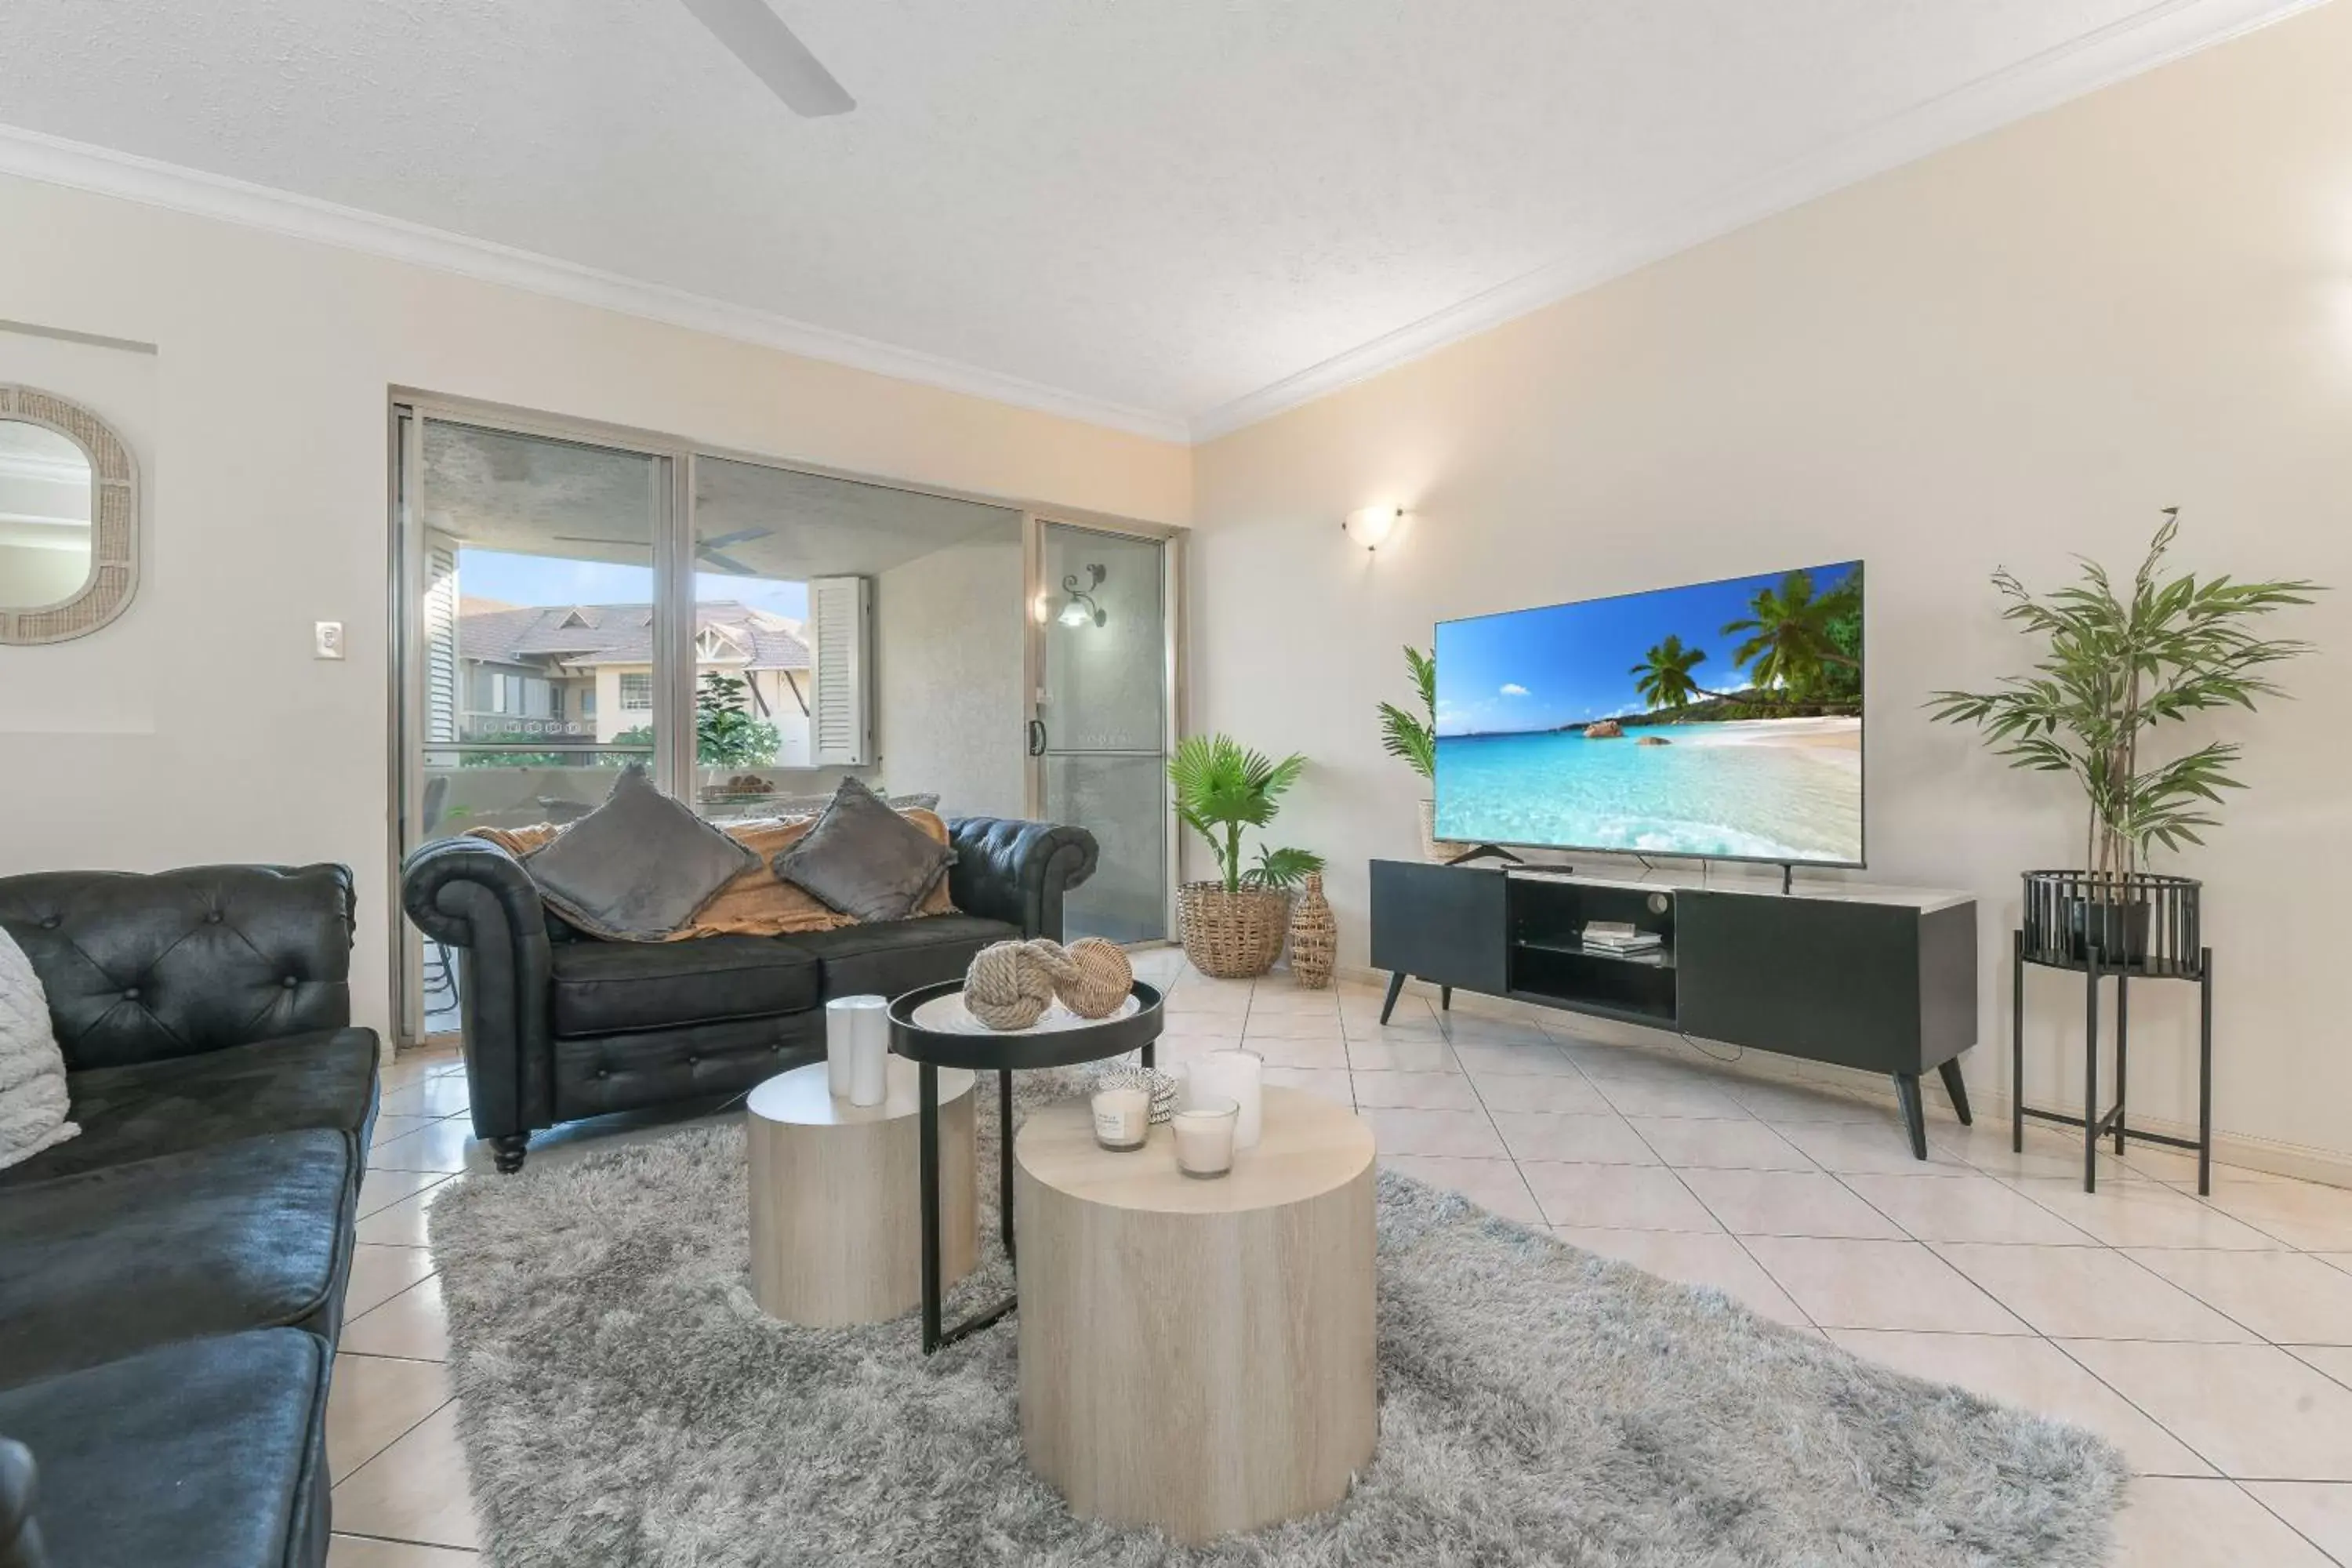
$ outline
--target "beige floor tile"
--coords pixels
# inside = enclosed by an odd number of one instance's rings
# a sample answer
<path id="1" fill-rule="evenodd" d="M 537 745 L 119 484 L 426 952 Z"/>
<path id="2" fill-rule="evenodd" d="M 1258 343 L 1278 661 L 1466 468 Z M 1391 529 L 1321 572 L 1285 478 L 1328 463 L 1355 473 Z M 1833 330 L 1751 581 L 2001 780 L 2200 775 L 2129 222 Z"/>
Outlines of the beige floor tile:
<path id="1" fill-rule="evenodd" d="M 1900 1118 L 1891 1114 L 1882 1123 L 1790 1123 L 1780 1129 L 1784 1138 L 1826 1170 L 1838 1173 L 1961 1177 L 1974 1173 L 1969 1164 L 1931 1130 L 1926 1161 L 1916 1158 Z"/>
<path id="2" fill-rule="evenodd" d="M 1345 1043 L 1350 1067 L 1358 1071 L 1461 1072 L 1461 1066 L 1451 1046 L 1440 1037 L 1433 1035 L 1422 1037 L 1384 1037 L 1373 1039 L 1352 1036 Z"/>
<path id="3" fill-rule="evenodd" d="M 1420 1181 L 1457 1193 L 1502 1217 L 1530 1224 L 1543 1224 L 1543 1216 L 1516 1163 L 1507 1159 L 1482 1159 L 1383 1153 L 1381 1163 Z"/>
<path id="4" fill-rule="evenodd" d="M 1529 1112 L 1614 1115 L 1618 1114 L 1592 1083 L 1579 1075 L 1497 1074 L 1481 1071 L 1470 1075 L 1488 1109 Z"/>
<path id="5" fill-rule="evenodd" d="M 1836 1330 L 1830 1338 L 1853 1352 L 1924 1380 L 1955 1384 L 1987 1398 L 2085 1426 L 2105 1436 L 2123 1450 L 2137 1474 L 2211 1476 L 2212 1468 L 2050 1342 L 2032 1336 L 1920 1333 L 1884 1331 Z"/>
<path id="6" fill-rule="evenodd" d="M 1874 1124 L 1885 1121 L 1892 1107 L 1831 1090 L 1777 1081 L 1746 1079 L 1727 1075 L 1723 1089 L 1758 1119 L 1775 1124 L 1839 1123 Z"/>
<path id="7" fill-rule="evenodd" d="M 2295 1247 L 2315 1252 L 2352 1250 L 2352 1191 L 2303 1182 L 2255 1181 L 2216 1178 L 2210 1205 Z"/>
<path id="8" fill-rule="evenodd" d="M 1457 1037 L 1453 1043 L 1454 1054 L 1464 1069 L 1478 1077 L 1534 1075 L 1561 1077 L 1580 1076 L 1576 1067 L 1559 1048 L 1548 1043 L 1466 1041 Z"/>
<path id="9" fill-rule="evenodd" d="M 454 1118 L 427 1122 L 422 1129 L 374 1146 L 369 1155 L 370 1168 L 455 1173 L 468 1169 L 490 1169 L 491 1152 L 474 1139 L 470 1118 Z"/>
<path id="10" fill-rule="evenodd" d="M 1553 1040 L 1541 1025 L 1530 1019 L 1497 1018 L 1463 1013 L 1440 1011 L 1437 1015 L 1442 1027 L 1457 1047 L 1466 1044 L 1497 1046 L 1526 1045 L 1554 1048 Z"/>
<path id="11" fill-rule="evenodd" d="M 1262 1013 L 1254 1007 L 1246 1016 L 1244 1031 L 1245 1038 L 1309 1040 L 1339 1044 L 1343 1038 L 1341 1025 L 1336 1014 L 1311 1014 L 1283 1012 Z"/>
<path id="12" fill-rule="evenodd" d="M 1490 1115 L 1513 1157 L 1524 1161 L 1655 1166 L 1663 1162 L 1624 1120 L 1612 1111 L 1599 1114 L 1526 1112 L 1499 1109 L 1509 1100 L 1497 1097 Z"/>
<path id="13" fill-rule="evenodd" d="M 2316 1482 L 2253 1482 L 2242 1483 L 2247 1491 L 2339 1563 L 2352 1563 L 2352 1484 Z"/>
<path id="14" fill-rule="evenodd" d="M 1874 1239 L 1901 1239 L 1901 1229 L 1832 1177 L 1822 1173 L 1693 1168 L 1679 1173 L 1727 1229 L 1736 1234 Z"/>
<path id="15" fill-rule="evenodd" d="M 1435 1015 L 1423 999 L 1410 994 L 1400 996 L 1395 1006 L 1390 1010 L 1387 1026 L 1381 1025 L 1382 994 L 1376 991 L 1361 994 L 1343 990 L 1338 1005 L 1345 1025 L 1351 1035 L 1360 1028 L 1370 1030 L 1385 1026 L 1423 1032 L 1437 1032 L 1438 1026 Z"/>
<path id="16" fill-rule="evenodd" d="M 1575 1246 L 1629 1263 L 1661 1278 L 1723 1291 L 1760 1315 L 1795 1327 L 1811 1328 L 1811 1321 L 1790 1298 L 1764 1272 L 1736 1238 L 1720 1233 L 1614 1229 L 1556 1226 L 1554 1233 Z"/>
<path id="17" fill-rule="evenodd" d="M 401 1293 L 435 1271 L 428 1253 L 424 1248 L 359 1244 L 354 1247 L 343 1312 L 347 1318 L 356 1317 Z"/>
<path id="18" fill-rule="evenodd" d="M 364 1218 L 418 1193 L 449 1179 L 446 1173 L 391 1171 L 370 1168 L 363 1173 L 356 1206 L 357 1216 Z"/>
<path id="19" fill-rule="evenodd" d="M 1664 1118 L 1750 1120 L 1745 1108 L 1710 1083 L 1676 1077 L 1655 1079 L 1599 1079 L 1591 1080 L 1612 1107 L 1622 1114 Z"/>
<path id="20" fill-rule="evenodd" d="M 2194 1188 L 2198 1163 L 2195 1153 L 2159 1145 L 2127 1142 L 2125 1163 L 2151 1179 Z M 2217 1159 L 2210 1169 L 2213 1178 L 2257 1182 L 2292 1180 L 2286 1177 L 2223 1163 Z"/>
<path id="21" fill-rule="evenodd" d="M 358 1223 L 356 1237 L 361 1242 L 383 1245 L 422 1247 L 428 1245 L 427 1216 L 431 1205 L 451 1186 L 446 1180 L 372 1213 Z"/>
<path id="22" fill-rule="evenodd" d="M 2352 1345 L 2352 1278 L 2312 1256 L 2284 1251 L 2250 1252 L 2166 1248 L 2131 1250 L 2128 1255 L 2187 1292 L 2266 1339 L 2282 1343 Z"/>
<path id="23" fill-rule="evenodd" d="M 1296 985 L 1265 982 L 1259 984 L 1253 991 L 1250 1012 L 1253 1018 L 1281 1014 L 1337 1018 L 1339 1011 L 1338 997 L 1331 989 L 1311 990 Z"/>
<path id="24" fill-rule="evenodd" d="M 2329 1560 L 2232 1482 L 2215 1479 L 2143 1478 L 2131 1484 L 2116 1522 L 2116 1549 L 2111 1561 L 2119 1568 L 2330 1568 Z"/>
<path id="25" fill-rule="evenodd" d="M 1482 1110 L 1484 1104 L 1465 1075 L 1446 1072 L 1364 1071 L 1354 1074 L 1356 1103 L 1368 1108 L 1451 1110 Z"/>
<path id="26" fill-rule="evenodd" d="M 1978 1173 L 1958 1177 L 1903 1174 L 1853 1174 L 1842 1178 L 1849 1187 L 1918 1240 L 2095 1246 L 2094 1239 L 1997 1180 Z"/>
<path id="27" fill-rule="evenodd" d="M 443 1118 L 465 1112 L 469 1107 L 467 1080 L 460 1075 L 430 1075 L 405 1087 L 385 1090 L 381 1097 L 378 1114 L 385 1116 Z"/>
<path id="28" fill-rule="evenodd" d="M 1746 1239 L 1750 1253 L 1815 1322 L 1825 1328 L 1869 1328 L 1960 1333 L 2025 1334 L 2029 1328 L 1917 1242 L 1757 1236 Z"/>
<path id="29" fill-rule="evenodd" d="M 1664 1163 L 1680 1168 L 1814 1171 L 1814 1163 L 1768 1125 L 1752 1121 L 1633 1116 L 1625 1119 Z"/>
<path id="30" fill-rule="evenodd" d="M 1200 982 L 1186 982 L 1163 994 L 1162 1015 L 1171 1021 L 1181 1016 L 1202 1018 L 1226 1018 L 1237 1021 L 1247 1015 L 1250 998 L 1246 991 L 1199 990 Z"/>
<path id="31" fill-rule="evenodd" d="M 453 1400 L 334 1487 L 332 1502 L 335 1523 L 351 1533 L 471 1549 L 478 1545 L 465 1465 L 457 1433 L 457 1404 Z"/>
<path id="32" fill-rule="evenodd" d="M 1229 1035 L 1202 1035 L 1164 1033 L 1155 1043 L 1155 1062 L 1163 1067 L 1175 1062 L 1192 1060 L 1216 1050 L 1239 1048 L 1243 1043 L 1239 1032 Z"/>
<path id="33" fill-rule="evenodd" d="M 327 1414 L 327 1439 L 331 1475 L 337 1482 L 373 1458 L 447 1402 L 451 1394 L 446 1367 L 435 1362 L 399 1360 L 341 1353 L 334 1360 Z"/>
<path id="34" fill-rule="evenodd" d="M 2109 1340 L 2067 1340 L 2062 1347 L 2228 1476 L 2266 1479 L 2352 1480 L 2352 1392 L 2274 1346 Z"/>
<path id="35" fill-rule="evenodd" d="M 1268 1066 L 1262 1069 L 1262 1082 L 1267 1086 L 1297 1089 L 1352 1110 L 1357 1107 L 1350 1073 L 1342 1070 Z"/>
<path id="36" fill-rule="evenodd" d="M 1509 1152 L 1487 1115 L 1483 1110 L 1371 1110 L 1360 1113 L 1371 1127 L 1377 1148 L 1384 1153 L 1444 1155 L 1476 1158 L 1506 1158 Z"/>
<path id="37" fill-rule="evenodd" d="M 436 1274 L 345 1323 L 341 1342 L 341 1348 L 354 1354 L 446 1362 L 451 1353 L 439 1275 Z"/>
<path id="38" fill-rule="evenodd" d="M 2161 1184 L 2146 1181 L 2103 1184 L 2096 1193 L 2084 1193 L 2078 1176 L 2067 1178 L 2002 1178 L 2008 1185 L 2091 1237 L 2110 1246 L 2142 1247 L 2179 1247 L 2257 1250 L 2280 1248 L 2284 1243 Z"/>
<path id="39" fill-rule="evenodd" d="M 375 1121 L 371 1136 L 371 1147 L 376 1147 L 436 1124 L 441 1119 L 417 1116 L 395 1116 L 380 1114 Z"/>
<path id="40" fill-rule="evenodd" d="M 1980 1120 L 1973 1129 L 1931 1128 L 1931 1140 L 1982 1172 L 2005 1180 L 2037 1179 L 2068 1182 L 2080 1190 L 2084 1163 L 2080 1139 L 2065 1139 L 2039 1128 L 2029 1128 L 2023 1152 L 2011 1150 L 2010 1129 Z M 2124 1185 L 2158 1184 L 2111 1154 L 2102 1152 L 2095 1167 L 2102 1190 Z"/>
<path id="41" fill-rule="evenodd" d="M 1266 1065 L 1343 1071 L 1349 1068 L 1349 1060 L 1346 1046 L 1335 1036 L 1328 1038 L 1309 1038 L 1263 1035 L 1253 1032 L 1246 1035 L 1242 1042 L 1243 1048 L 1260 1054 Z"/>
<path id="42" fill-rule="evenodd" d="M 1616 1229 L 1720 1231 L 1716 1220 L 1672 1172 L 1662 1167 L 1533 1162 L 1522 1162 L 1519 1168 L 1548 1221 L 1554 1226 Z"/>
<path id="43" fill-rule="evenodd" d="M 1641 1047 L 1572 1039 L 1562 1042 L 1560 1047 L 1583 1073 L 1596 1080 L 1706 1081 L 1722 1085 L 1728 1076 L 1691 1052 L 1674 1053 Z"/>
<path id="44" fill-rule="evenodd" d="M 479 1555 L 470 1551 L 338 1534 L 331 1537 L 326 1568 L 478 1568 Z"/>
<path id="45" fill-rule="evenodd" d="M 2352 1390 L 2352 1347 L 2314 1345 L 2310 1346 L 2290 1346 L 2291 1353 Z"/>
<path id="46" fill-rule="evenodd" d="M 2256 1338 L 2249 1331 L 2146 1270 L 2126 1255 L 2105 1247 L 2018 1246 L 1969 1243 L 1936 1243 L 1933 1249 L 2032 1327 L 2050 1337 L 2242 1342 Z"/>

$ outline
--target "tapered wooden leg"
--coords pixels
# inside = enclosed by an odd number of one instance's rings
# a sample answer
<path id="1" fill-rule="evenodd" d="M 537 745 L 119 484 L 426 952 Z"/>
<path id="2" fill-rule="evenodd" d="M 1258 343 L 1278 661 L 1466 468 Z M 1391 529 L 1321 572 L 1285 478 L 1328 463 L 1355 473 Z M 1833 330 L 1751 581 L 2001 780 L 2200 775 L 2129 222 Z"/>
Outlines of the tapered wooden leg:
<path id="1" fill-rule="evenodd" d="M 1906 1126 L 1915 1158 L 1924 1162 L 1927 1158 L 1927 1145 L 1923 1107 L 1918 1077 L 1916 1073 L 1897 1072 L 1893 1077 Z"/>
<path id="2" fill-rule="evenodd" d="M 1952 1102 L 1957 1118 L 1963 1126 L 1972 1125 L 1972 1115 L 1965 1082 L 1956 1058 L 1940 1064 L 1937 1070 L 1942 1082 Z"/>
<path id="3" fill-rule="evenodd" d="M 1450 1011 L 1453 986 L 1448 985 L 1441 985 L 1441 1010 Z"/>
<path id="4" fill-rule="evenodd" d="M 1407 976 L 1402 970 L 1391 973 L 1389 980 L 1380 1017 L 1381 1024 L 1384 1026 L 1389 1023 L 1391 1012 L 1401 994 Z"/>

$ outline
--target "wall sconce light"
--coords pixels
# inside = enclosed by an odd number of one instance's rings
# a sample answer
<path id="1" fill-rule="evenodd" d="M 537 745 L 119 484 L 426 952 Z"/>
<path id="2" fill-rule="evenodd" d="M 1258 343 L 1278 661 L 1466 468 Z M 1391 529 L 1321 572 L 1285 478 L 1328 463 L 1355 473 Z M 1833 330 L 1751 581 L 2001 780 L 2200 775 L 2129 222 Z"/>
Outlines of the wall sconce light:
<path id="1" fill-rule="evenodd" d="M 1342 522 L 1343 531 L 1370 552 L 1375 552 L 1389 538 L 1403 514 L 1402 509 L 1390 505 L 1366 507 L 1350 513 Z"/>
<path id="2" fill-rule="evenodd" d="M 1088 590 L 1099 590 L 1107 575 L 1106 569 L 1098 563 L 1090 563 L 1085 569 L 1090 577 L 1086 588 L 1081 588 L 1076 574 L 1065 575 L 1062 587 L 1068 599 L 1057 617 L 1062 625 L 1075 627 L 1091 624 L 1098 627 L 1106 625 L 1106 614 Z"/>

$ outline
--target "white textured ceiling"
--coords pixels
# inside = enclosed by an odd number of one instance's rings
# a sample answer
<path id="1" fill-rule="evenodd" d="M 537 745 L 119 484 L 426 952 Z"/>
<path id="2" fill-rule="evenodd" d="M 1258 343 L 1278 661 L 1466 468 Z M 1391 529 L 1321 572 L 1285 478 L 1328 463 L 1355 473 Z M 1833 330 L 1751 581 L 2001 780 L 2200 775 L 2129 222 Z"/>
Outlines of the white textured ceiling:
<path id="1" fill-rule="evenodd" d="M 1509 310 L 2297 6 L 2292 0 L 773 0 L 778 10 L 858 100 L 855 113 L 815 121 L 793 116 L 673 0 L 7 0 L 0 30 L 0 124 L 431 226 L 938 360 L 936 380 L 969 367 L 1081 400 L 1124 422 L 1216 428 L 1327 384 L 1347 368 Z"/>

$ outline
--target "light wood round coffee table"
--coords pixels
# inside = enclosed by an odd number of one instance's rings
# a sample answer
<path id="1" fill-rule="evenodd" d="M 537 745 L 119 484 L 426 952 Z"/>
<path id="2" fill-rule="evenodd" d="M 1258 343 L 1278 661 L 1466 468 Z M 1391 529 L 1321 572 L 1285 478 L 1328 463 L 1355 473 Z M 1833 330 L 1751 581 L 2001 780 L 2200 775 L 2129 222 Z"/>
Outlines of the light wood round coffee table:
<path id="1" fill-rule="evenodd" d="M 824 1062 L 805 1066 L 761 1083 L 748 1097 L 747 1121 L 752 1291 L 761 1307 L 774 1317 L 809 1326 L 833 1326 L 885 1321 L 917 1307 L 922 1299 L 917 1064 L 891 1058 L 884 1102 L 865 1108 L 831 1096 Z M 972 1072 L 947 1070 L 938 1076 L 942 1273 L 950 1284 L 972 1271 L 978 1252 Z"/>
<path id="2" fill-rule="evenodd" d="M 1190 1178 L 1176 1170 L 1170 1128 L 1155 1127 L 1141 1152 L 1107 1152 L 1094 1142 L 1088 1105 L 1074 1100 L 1033 1112 L 1016 1137 L 1016 1197 L 1022 1242 L 1019 1325 L 1020 1413 L 1027 1458 L 1076 1514 L 1158 1528 L 1188 1543 L 1333 1508 L 1373 1452 L 1376 1435 L 1374 1289 L 1374 1142 L 1369 1128 L 1349 1111 L 1297 1090 L 1265 1089 L 1263 1140 L 1220 1179 Z"/>

